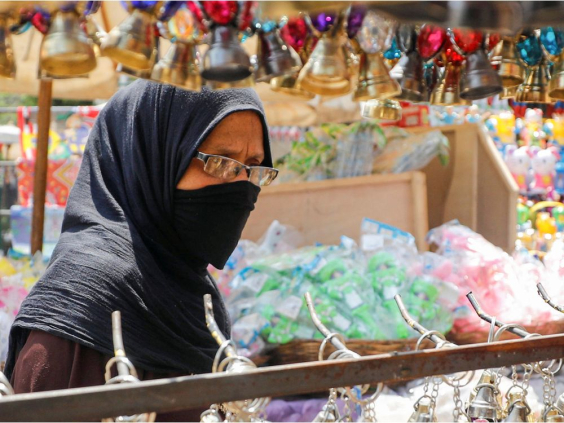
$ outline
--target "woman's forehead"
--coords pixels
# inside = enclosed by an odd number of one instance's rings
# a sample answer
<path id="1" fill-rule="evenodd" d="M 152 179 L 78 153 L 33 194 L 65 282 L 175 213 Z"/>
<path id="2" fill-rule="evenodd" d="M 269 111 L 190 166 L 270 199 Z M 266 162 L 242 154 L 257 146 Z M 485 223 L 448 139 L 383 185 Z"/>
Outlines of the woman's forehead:
<path id="1" fill-rule="evenodd" d="M 202 145 L 202 148 L 213 149 L 215 154 L 229 154 L 227 153 L 235 154 L 244 151 L 248 153 L 247 155 L 259 155 L 264 156 L 264 133 L 261 120 L 255 112 L 251 111 L 242 111 L 230 114 L 219 123 L 208 136 Z"/>

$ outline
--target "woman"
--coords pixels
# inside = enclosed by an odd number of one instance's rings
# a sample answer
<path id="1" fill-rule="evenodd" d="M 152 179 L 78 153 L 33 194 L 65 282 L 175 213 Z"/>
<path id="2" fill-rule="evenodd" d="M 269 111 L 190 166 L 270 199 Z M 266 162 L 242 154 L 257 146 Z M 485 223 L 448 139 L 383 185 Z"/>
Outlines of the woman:
<path id="1" fill-rule="evenodd" d="M 5 370 L 17 393 L 104 384 L 104 365 L 113 352 L 111 329 L 111 312 L 121 310 L 123 337 L 127 354 L 144 379 L 210 372 L 217 345 L 206 328 L 202 296 L 208 292 L 213 298 L 216 319 L 222 332 L 229 338 L 230 326 L 226 311 L 217 288 L 206 272 L 208 263 L 222 269 L 236 245 L 262 185 L 269 184 L 278 172 L 272 168 L 267 126 L 260 100 L 252 90 L 237 90 L 189 92 L 165 85 L 139 80 L 116 94 L 101 112 L 91 133 L 79 175 L 70 195 L 65 214 L 62 234 L 45 273 L 24 302 L 11 330 L 9 355 Z"/>

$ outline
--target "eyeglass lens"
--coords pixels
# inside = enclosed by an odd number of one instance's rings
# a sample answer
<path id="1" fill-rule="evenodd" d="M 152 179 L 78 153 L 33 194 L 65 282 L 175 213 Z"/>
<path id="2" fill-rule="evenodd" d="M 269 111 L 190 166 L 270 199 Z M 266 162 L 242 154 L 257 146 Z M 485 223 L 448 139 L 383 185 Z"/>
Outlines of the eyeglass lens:
<path id="1" fill-rule="evenodd" d="M 228 158 L 217 156 L 209 156 L 204 167 L 204 171 L 213 176 L 226 180 L 230 180 L 236 178 L 244 168 L 243 166 L 236 161 Z M 277 171 L 271 168 L 257 166 L 250 169 L 249 176 L 249 181 L 258 186 L 265 186 L 270 184 L 277 175 Z"/>

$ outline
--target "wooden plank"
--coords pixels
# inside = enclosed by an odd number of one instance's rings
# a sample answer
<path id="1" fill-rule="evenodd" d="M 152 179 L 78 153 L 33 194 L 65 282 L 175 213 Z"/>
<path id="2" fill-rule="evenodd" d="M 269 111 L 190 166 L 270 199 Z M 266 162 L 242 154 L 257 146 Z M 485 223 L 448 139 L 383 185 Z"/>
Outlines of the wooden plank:
<path id="1" fill-rule="evenodd" d="M 416 240 L 417 246 L 420 251 L 424 251 L 428 250 L 428 246 L 425 241 L 429 228 L 428 224 L 429 218 L 427 199 L 427 187 L 425 174 L 418 172 L 413 174 L 412 183 L 412 197 L 413 211 L 414 215 L 413 219 L 415 227 L 413 234 Z"/>
<path id="2" fill-rule="evenodd" d="M 424 193 L 425 185 L 421 175 L 416 172 L 394 175 L 374 175 L 362 177 L 328 180 L 316 182 L 291 183 L 265 188 L 259 196 L 255 210 L 251 215 L 242 235 L 243 239 L 259 240 L 274 219 L 298 229 L 303 236 L 303 245 L 311 245 L 317 242 L 325 244 L 339 244 L 341 234 L 359 240 L 361 221 L 365 216 L 397 227 L 415 235 L 419 246 L 425 248 L 424 239 L 427 229 L 425 214 L 427 208 L 425 195 L 418 194 L 413 190 L 420 190 Z M 421 218 L 425 218 L 425 222 L 416 222 Z"/>
<path id="3" fill-rule="evenodd" d="M 38 112 L 38 128 L 34 177 L 33 200 L 32 225 L 31 238 L 30 242 L 32 255 L 42 250 L 43 242 L 46 190 L 47 182 L 49 132 L 51 116 L 52 92 L 52 85 L 53 81 L 50 79 L 41 79 L 38 102 L 39 111 Z"/>
<path id="4" fill-rule="evenodd" d="M 478 224 L 477 229 L 487 240 L 509 252 L 514 250 L 516 238 L 518 187 L 493 142 L 483 129 L 479 127 L 479 147 L 478 151 L 479 157 L 478 180 Z"/>
<path id="5" fill-rule="evenodd" d="M 262 368 L 247 374 L 209 374 L 148 381 L 133 384 L 93 387 L 17 395 L 1 398 L 0 403 L 0 421 L 75 421 L 98 420 L 104 417 L 138 413 L 149 411 L 163 412 L 207 406 L 211 404 L 268 396 L 272 397 L 317 392 L 333 387 L 348 386 L 359 384 L 409 380 L 434 375 L 505 366 L 560 358 L 564 356 L 564 335 L 553 335 L 531 339 L 481 344 L 436 350 L 378 355 L 351 360 L 308 363 Z"/>

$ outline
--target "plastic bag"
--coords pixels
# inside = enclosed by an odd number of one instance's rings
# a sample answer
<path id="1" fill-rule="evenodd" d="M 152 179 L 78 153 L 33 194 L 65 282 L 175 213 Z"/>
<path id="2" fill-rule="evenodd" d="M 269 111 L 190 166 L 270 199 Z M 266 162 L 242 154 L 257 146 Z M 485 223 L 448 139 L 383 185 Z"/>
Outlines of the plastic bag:
<path id="1" fill-rule="evenodd" d="M 389 142 L 386 146 L 375 158 L 373 164 L 373 173 L 400 173 L 410 171 L 418 170 L 424 167 L 437 155 L 443 165 L 448 164 L 449 152 L 449 143 L 447 138 L 438 130 L 425 133 L 412 135 L 408 137 L 399 137 Z"/>

